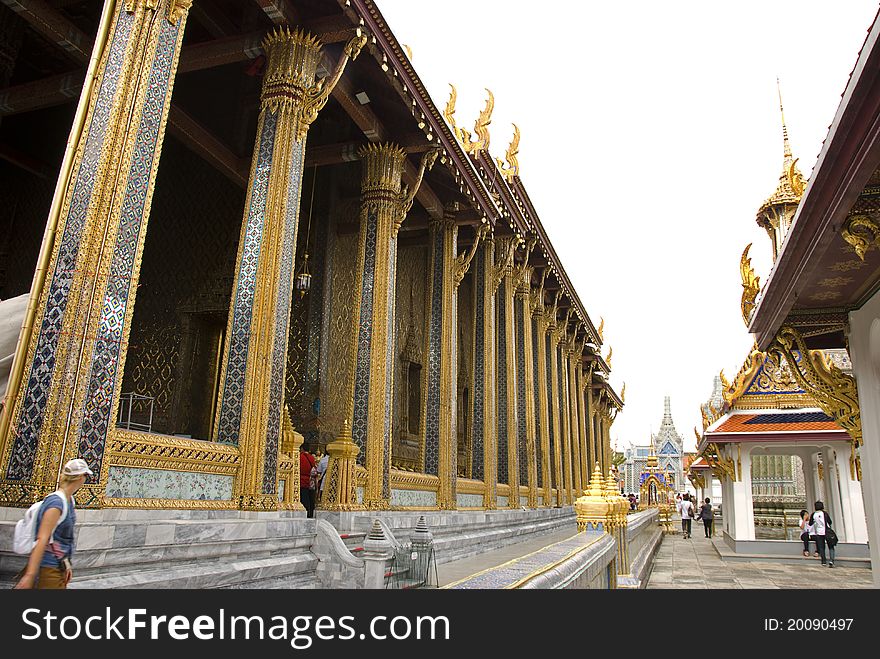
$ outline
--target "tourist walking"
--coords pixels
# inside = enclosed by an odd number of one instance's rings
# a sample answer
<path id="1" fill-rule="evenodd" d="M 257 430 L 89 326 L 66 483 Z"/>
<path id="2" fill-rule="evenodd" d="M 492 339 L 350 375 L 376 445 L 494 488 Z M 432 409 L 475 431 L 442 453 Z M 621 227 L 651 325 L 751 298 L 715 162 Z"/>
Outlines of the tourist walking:
<path id="1" fill-rule="evenodd" d="M 837 543 L 837 536 L 832 528 L 832 519 L 824 509 L 824 505 L 822 501 L 817 501 L 815 504 L 815 510 L 809 519 L 812 526 L 817 548 L 822 565 L 827 565 L 833 569 L 834 563 L 835 547 Z M 828 556 L 826 562 L 826 546 L 828 549 Z"/>
<path id="2" fill-rule="evenodd" d="M 677 505 L 678 510 L 681 516 L 682 531 L 684 539 L 689 539 L 691 536 L 691 526 L 692 520 L 695 515 L 694 511 L 694 507 L 690 499 L 689 493 L 683 493 L 681 500 Z"/>
<path id="3" fill-rule="evenodd" d="M 705 538 L 711 538 L 713 535 L 714 513 L 709 498 L 706 498 L 700 509 L 700 517 L 704 524 Z"/>
<path id="4" fill-rule="evenodd" d="M 28 561 L 15 586 L 18 589 L 65 589 L 72 578 L 71 558 L 74 552 L 74 533 L 76 521 L 74 494 L 85 483 L 87 475 L 93 475 L 85 460 L 77 458 L 69 461 L 63 467 L 58 490 L 44 499 L 36 515 L 34 526 L 36 530 L 36 541 L 30 552 Z"/>
<path id="5" fill-rule="evenodd" d="M 306 510 L 308 519 L 314 517 L 315 504 L 316 498 L 315 480 L 316 468 L 316 459 L 307 451 L 301 448 L 300 453 L 300 499 L 302 504 Z"/>

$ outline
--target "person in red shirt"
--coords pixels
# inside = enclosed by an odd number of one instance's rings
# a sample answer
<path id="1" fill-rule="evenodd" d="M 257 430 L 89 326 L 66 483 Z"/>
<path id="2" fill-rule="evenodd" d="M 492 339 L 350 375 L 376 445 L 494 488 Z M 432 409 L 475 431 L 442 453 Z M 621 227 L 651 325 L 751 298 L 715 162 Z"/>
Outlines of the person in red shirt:
<path id="1" fill-rule="evenodd" d="M 316 460 L 307 450 L 300 450 L 300 499 L 307 512 L 307 517 L 311 518 L 314 517 L 316 490 L 312 485 L 314 481 L 312 476 L 312 471 L 316 469 Z"/>

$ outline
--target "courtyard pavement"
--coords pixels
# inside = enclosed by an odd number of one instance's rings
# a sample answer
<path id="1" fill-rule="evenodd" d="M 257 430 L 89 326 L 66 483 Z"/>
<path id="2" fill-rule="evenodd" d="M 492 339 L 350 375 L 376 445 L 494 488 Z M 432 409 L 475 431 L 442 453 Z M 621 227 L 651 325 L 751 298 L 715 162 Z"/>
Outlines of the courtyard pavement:
<path id="1" fill-rule="evenodd" d="M 680 533 L 664 536 L 655 558 L 652 571 L 646 587 L 650 589 L 797 589 L 820 588 L 826 589 L 873 588 L 871 570 L 863 567 L 847 567 L 836 565 L 833 569 L 821 566 L 818 558 L 804 558 L 802 563 L 759 561 L 738 562 L 722 560 L 713 543 L 723 542 L 720 538 L 706 539 L 701 528 L 691 539 L 684 539 Z"/>

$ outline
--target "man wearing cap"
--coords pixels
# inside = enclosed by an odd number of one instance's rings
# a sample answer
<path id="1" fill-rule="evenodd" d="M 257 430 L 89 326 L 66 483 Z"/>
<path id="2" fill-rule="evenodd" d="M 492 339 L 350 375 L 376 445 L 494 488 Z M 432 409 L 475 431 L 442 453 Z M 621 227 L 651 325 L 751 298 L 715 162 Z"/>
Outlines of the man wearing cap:
<path id="1" fill-rule="evenodd" d="M 76 520 L 74 493 L 85 483 L 87 475 L 93 475 L 85 460 L 79 458 L 68 461 L 63 467 L 58 490 L 44 499 L 36 520 L 37 530 L 37 537 L 26 566 L 15 588 L 65 589 L 72 576 L 70 560 L 74 550 L 74 532 Z M 61 520 L 64 507 L 62 496 L 67 500 L 67 515 Z"/>

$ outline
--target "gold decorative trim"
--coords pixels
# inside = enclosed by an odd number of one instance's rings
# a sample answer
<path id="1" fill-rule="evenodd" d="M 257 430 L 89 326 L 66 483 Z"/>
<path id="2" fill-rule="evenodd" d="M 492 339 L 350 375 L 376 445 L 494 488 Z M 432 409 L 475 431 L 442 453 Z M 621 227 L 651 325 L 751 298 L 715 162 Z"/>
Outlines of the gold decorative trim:
<path id="1" fill-rule="evenodd" d="M 459 478 L 457 481 L 457 492 L 464 494 L 471 494 L 484 495 L 486 491 L 486 485 L 483 481 L 479 481 L 470 479 Z"/>
<path id="2" fill-rule="evenodd" d="M 110 508 L 143 509 L 192 509 L 215 510 L 239 510 L 239 503 L 238 499 L 228 500 L 189 500 L 167 499 L 103 498 L 103 507 Z"/>
<path id="3" fill-rule="evenodd" d="M 756 275 L 748 255 L 752 243 L 748 243 L 741 257 L 740 267 L 743 290 L 741 301 L 741 311 L 744 323 L 749 326 L 752 314 L 755 308 L 757 295 L 760 291 L 760 279 Z"/>
<path id="4" fill-rule="evenodd" d="M 238 447 L 212 442 L 117 429 L 111 430 L 107 453 L 110 466 L 171 470 L 205 474 L 236 475 L 241 464 L 241 454 Z"/>
<path id="5" fill-rule="evenodd" d="M 392 488 L 407 490 L 438 492 L 440 484 L 440 479 L 436 476 L 419 473 L 400 471 L 392 468 L 390 475 L 390 480 Z"/>

